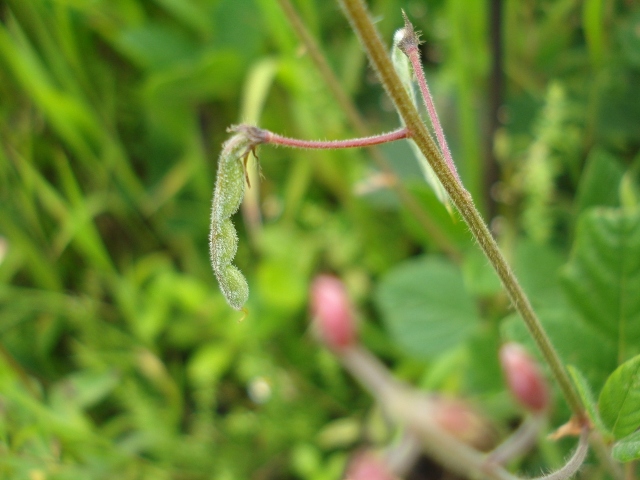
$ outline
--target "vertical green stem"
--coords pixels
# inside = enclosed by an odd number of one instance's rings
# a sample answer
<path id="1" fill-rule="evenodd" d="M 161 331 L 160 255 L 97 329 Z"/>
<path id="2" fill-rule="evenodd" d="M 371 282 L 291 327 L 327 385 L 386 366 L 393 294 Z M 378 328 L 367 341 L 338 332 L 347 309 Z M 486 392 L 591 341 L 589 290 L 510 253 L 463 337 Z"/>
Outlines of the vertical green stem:
<path id="1" fill-rule="evenodd" d="M 475 205 L 470 195 L 449 169 L 410 99 L 394 69 L 391 60 L 362 0 L 339 0 L 350 22 L 360 39 L 385 88 L 410 132 L 415 142 L 426 157 L 477 241 L 495 269 L 509 295 L 514 306 L 520 314 L 545 359 L 550 367 L 569 406 L 578 420 L 582 422 L 586 419 L 581 399 L 576 393 L 557 353 L 534 312 L 529 300 L 516 279 Z"/>

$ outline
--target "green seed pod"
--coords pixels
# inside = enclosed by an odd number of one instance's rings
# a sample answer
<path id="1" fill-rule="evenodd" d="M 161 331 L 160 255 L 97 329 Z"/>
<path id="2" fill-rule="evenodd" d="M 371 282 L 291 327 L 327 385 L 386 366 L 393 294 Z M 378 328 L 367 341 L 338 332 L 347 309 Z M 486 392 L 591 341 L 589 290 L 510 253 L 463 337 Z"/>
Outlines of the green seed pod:
<path id="1" fill-rule="evenodd" d="M 238 241 L 237 233 L 233 224 L 229 218 L 218 224 L 212 224 L 210 236 L 210 250 L 211 260 L 214 271 L 220 270 L 231 263 L 237 251 Z"/>
<path id="2" fill-rule="evenodd" d="M 232 265 L 228 265 L 216 275 L 221 289 L 229 305 L 236 310 L 241 310 L 248 298 L 249 292 L 248 284 L 244 276 L 236 266 Z"/>
<path id="3" fill-rule="evenodd" d="M 256 144 L 255 139 L 250 138 L 246 133 L 240 131 L 224 144 L 219 160 L 216 184 L 213 195 L 210 232 L 210 255 L 213 269 L 219 283 L 222 292 L 230 306 L 235 309 L 241 310 L 248 297 L 248 283 L 238 268 L 231 264 L 237 250 L 238 238 L 233 224 L 229 218 L 238 210 L 243 197 L 245 176 L 243 159 Z"/>
<path id="4" fill-rule="evenodd" d="M 234 214 L 238 210 L 244 194 L 244 170 L 242 158 L 248 154 L 252 147 L 252 142 L 242 134 L 236 134 L 227 141 L 223 146 L 218 163 L 218 169 L 215 189 L 214 192 L 212 210 L 212 222 L 220 222 Z"/>

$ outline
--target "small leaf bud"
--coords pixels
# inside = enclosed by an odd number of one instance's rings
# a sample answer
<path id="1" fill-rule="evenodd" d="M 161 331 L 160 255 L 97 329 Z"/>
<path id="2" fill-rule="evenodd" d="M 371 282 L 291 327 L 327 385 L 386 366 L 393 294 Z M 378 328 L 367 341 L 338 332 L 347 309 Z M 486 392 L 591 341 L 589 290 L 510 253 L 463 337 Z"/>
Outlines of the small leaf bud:
<path id="1" fill-rule="evenodd" d="M 315 326 L 319 337 L 327 346 L 335 350 L 339 350 L 351 345 L 355 342 L 357 334 L 348 296 L 342 281 L 337 278 L 327 275 L 320 275 L 313 282 L 311 288 L 311 308 Z"/>
<path id="2" fill-rule="evenodd" d="M 539 412 L 544 410 L 548 407 L 550 400 L 550 396 L 547 383 L 534 359 L 527 353 L 523 347 L 516 343 L 511 342 L 503 345 L 500 350 L 500 360 L 507 384 L 511 392 L 518 402 L 528 409 L 534 412 Z"/>

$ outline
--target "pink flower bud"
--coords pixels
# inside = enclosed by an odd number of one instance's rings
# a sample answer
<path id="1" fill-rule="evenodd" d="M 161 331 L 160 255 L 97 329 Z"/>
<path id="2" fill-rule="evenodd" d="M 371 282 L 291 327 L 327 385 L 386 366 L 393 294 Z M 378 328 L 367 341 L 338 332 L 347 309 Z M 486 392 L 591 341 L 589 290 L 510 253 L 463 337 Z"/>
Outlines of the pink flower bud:
<path id="1" fill-rule="evenodd" d="M 347 293 L 342 282 L 337 278 L 326 275 L 320 275 L 313 282 L 311 288 L 311 308 L 314 321 L 320 339 L 329 347 L 335 350 L 339 350 L 353 344 L 356 339 L 355 323 L 353 318 Z"/>
<path id="2" fill-rule="evenodd" d="M 432 417 L 437 425 L 454 437 L 474 447 L 484 451 L 489 449 L 495 444 L 495 432 L 486 419 L 475 409 L 465 401 L 458 399 L 439 396 L 432 396 L 429 400 Z"/>
<path id="3" fill-rule="evenodd" d="M 538 412 L 546 409 L 549 404 L 550 398 L 548 386 L 538 366 L 532 357 L 518 344 L 513 342 L 504 344 L 500 350 L 500 359 L 503 371 L 510 390 L 519 403 L 531 411 Z"/>
<path id="4" fill-rule="evenodd" d="M 346 480 L 394 480 L 395 478 L 392 473 L 389 472 L 388 468 L 382 459 L 370 452 L 363 452 L 356 455 L 350 462 L 344 478 Z"/>

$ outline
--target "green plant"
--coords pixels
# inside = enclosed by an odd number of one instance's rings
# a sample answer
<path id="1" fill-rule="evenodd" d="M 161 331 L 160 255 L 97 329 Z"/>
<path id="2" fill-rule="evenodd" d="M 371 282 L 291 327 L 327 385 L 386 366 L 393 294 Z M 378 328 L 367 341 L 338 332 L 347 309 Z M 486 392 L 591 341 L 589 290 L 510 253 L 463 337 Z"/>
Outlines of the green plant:
<path id="1" fill-rule="evenodd" d="M 548 440 L 544 433 L 555 431 L 572 416 L 554 381 L 549 383 L 549 407 L 532 413 L 509 393 L 498 357 L 502 345 L 523 344 L 551 379 L 548 367 L 464 223 L 438 181 L 434 183 L 423 155 L 406 140 L 359 149 L 314 150 L 259 147 L 261 179 L 252 160 L 236 162 L 250 180 L 238 215 L 230 218 L 240 240 L 234 260 L 251 288 L 245 321 L 227 305 L 209 265 L 206 241 L 216 166 L 229 124 L 250 123 L 291 137 L 343 139 L 393 131 L 399 121 L 336 2 L 309 0 L 136 0 L 114 1 L 7 0 L 0 7 L 0 451 L 0 478 L 336 479 L 347 467 L 352 475 L 379 475 L 396 466 L 411 465 L 407 479 L 440 476 L 441 467 L 422 458 L 422 446 L 383 413 L 383 404 L 349 368 L 380 366 L 382 378 L 405 388 L 443 430 L 488 451 L 508 471 L 531 477 L 560 468 L 575 447 L 576 439 Z M 425 36 L 419 51 L 458 173 L 520 282 L 586 407 L 592 425 L 590 451 L 579 474 L 583 478 L 633 477 L 635 449 L 633 380 L 638 349 L 637 320 L 638 85 L 637 6 L 630 2 L 511 2 L 386 0 L 369 2 L 386 51 L 404 10 Z M 343 280 L 359 328 L 333 331 L 348 350 L 317 347 L 307 326 L 311 280 L 327 270 Z M 405 54 L 394 55 L 409 68 Z"/>
<path id="2" fill-rule="evenodd" d="M 231 262 L 236 255 L 238 244 L 238 239 L 236 231 L 230 218 L 238 209 L 244 195 L 245 169 L 246 159 L 253 147 L 246 136 L 236 135 L 226 142 L 221 153 L 212 205 L 210 236 L 209 237 L 211 262 L 221 289 L 230 306 L 237 310 L 241 309 L 247 299 L 249 294 L 247 281 L 237 267 L 233 266 Z"/>

